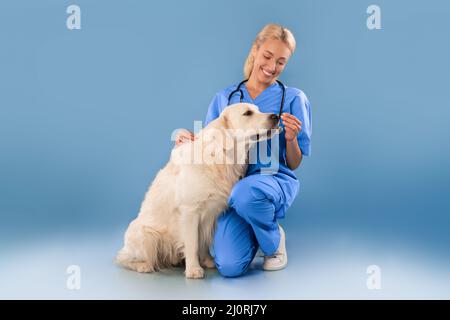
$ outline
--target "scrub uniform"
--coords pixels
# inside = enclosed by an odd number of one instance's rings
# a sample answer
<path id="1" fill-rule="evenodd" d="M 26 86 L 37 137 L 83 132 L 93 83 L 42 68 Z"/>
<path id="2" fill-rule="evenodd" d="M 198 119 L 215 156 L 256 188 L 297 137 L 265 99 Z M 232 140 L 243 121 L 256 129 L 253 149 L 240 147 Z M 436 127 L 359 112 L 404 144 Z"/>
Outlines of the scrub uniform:
<path id="1" fill-rule="evenodd" d="M 278 170 L 272 174 L 261 174 L 261 168 L 270 167 L 270 164 L 263 164 L 257 159 L 257 163 L 249 164 L 246 176 L 235 184 L 228 199 L 228 209 L 219 216 L 213 242 L 214 259 L 218 270 L 223 276 L 234 277 L 245 273 L 254 257 L 259 246 L 265 255 L 273 255 L 279 246 L 280 236 L 277 220 L 284 217 L 287 209 L 291 205 L 299 190 L 300 184 L 294 173 L 286 164 L 286 149 L 285 130 L 279 136 L 279 145 Z M 311 152 L 310 140 L 312 131 L 312 119 L 309 101 L 304 93 L 296 88 L 285 87 L 286 93 L 283 112 L 289 113 L 297 117 L 302 123 L 302 128 L 297 137 L 300 149 L 304 156 L 309 156 Z M 245 85 L 240 86 L 243 92 L 243 102 L 256 104 L 261 112 L 278 114 L 282 96 L 282 90 L 276 81 L 258 95 L 254 101 L 250 96 Z M 228 106 L 228 97 L 231 92 L 236 89 L 237 85 L 233 85 L 217 93 L 210 104 L 205 121 L 205 126 L 210 122 L 218 117 L 224 108 Z M 237 91 L 230 100 L 230 104 L 240 103 L 240 95 Z M 270 140 L 265 145 L 268 149 L 265 153 L 270 155 Z"/>

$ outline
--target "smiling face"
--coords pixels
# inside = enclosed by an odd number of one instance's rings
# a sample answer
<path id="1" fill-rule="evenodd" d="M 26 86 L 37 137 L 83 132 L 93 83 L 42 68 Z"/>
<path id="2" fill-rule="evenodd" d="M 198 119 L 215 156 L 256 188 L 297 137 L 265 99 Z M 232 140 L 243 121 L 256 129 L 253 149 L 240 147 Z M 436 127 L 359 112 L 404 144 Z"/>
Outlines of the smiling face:
<path id="1" fill-rule="evenodd" d="M 273 83 L 282 72 L 284 69 L 292 53 L 286 43 L 280 40 L 272 39 L 267 39 L 259 48 L 253 47 L 252 52 L 254 56 L 254 64 L 251 77 L 256 77 L 256 81 L 268 84 Z"/>

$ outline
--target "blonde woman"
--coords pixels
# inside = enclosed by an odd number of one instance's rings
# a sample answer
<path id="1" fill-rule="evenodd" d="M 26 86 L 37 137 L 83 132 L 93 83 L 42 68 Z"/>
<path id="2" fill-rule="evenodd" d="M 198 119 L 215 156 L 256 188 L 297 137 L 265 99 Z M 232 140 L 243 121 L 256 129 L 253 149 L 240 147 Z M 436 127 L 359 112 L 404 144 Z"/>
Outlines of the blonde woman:
<path id="1" fill-rule="evenodd" d="M 246 272 L 260 246 L 264 255 L 263 270 L 281 270 L 287 265 L 287 254 L 285 242 L 285 232 L 278 223 L 279 219 L 284 218 L 286 211 L 298 193 L 300 184 L 293 171 L 300 165 L 303 156 L 310 156 L 310 141 L 312 128 L 310 103 L 304 93 L 299 89 L 285 86 L 277 81 L 295 50 L 296 42 L 292 33 L 282 26 L 275 24 L 268 24 L 257 35 L 244 66 L 244 77 L 249 80 L 241 84 L 241 91 L 237 90 L 238 84 L 234 84 L 217 93 L 210 104 L 206 117 L 205 126 L 220 115 L 221 111 L 228 105 L 241 101 L 257 105 L 262 112 L 278 114 L 283 94 L 282 85 L 285 90 L 285 99 L 282 107 L 281 124 L 284 130 L 278 137 L 279 149 L 279 164 L 278 171 L 271 175 L 261 174 L 261 168 L 267 166 L 258 162 L 249 164 L 246 176 L 235 185 L 228 200 L 229 207 L 218 219 L 213 244 L 215 264 L 218 270 L 223 276 L 230 277 L 240 276 Z M 186 139 L 195 139 L 194 135 L 185 129 L 177 134 L 176 145 L 182 144 Z"/>

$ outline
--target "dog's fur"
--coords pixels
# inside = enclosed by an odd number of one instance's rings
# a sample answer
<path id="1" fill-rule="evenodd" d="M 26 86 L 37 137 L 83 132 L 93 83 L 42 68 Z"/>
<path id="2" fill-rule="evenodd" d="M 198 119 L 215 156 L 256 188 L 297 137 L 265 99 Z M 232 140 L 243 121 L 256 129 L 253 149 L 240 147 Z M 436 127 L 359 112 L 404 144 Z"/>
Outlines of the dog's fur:
<path id="1" fill-rule="evenodd" d="M 214 262 L 209 253 L 215 227 L 216 217 L 227 208 L 227 200 L 234 184 L 245 175 L 248 160 L 237 163 L 192 163 L 193 157 L 204 156 L 207 149 L 208 157 L 229 156 L 230 151 L 236 156 L 236 141 L 246 139 L 245 150 L 247 155 L 248 149 L 257 141 L 249 138 L 248 134 L 235 133 L 241 129 L 265 130 L 268 139 L 271 129 L 277 129 L 278 117 L 273 114 L 261 113 L 254 104 L 240 103 L 225 108 L 221 115 L 200 132 L 197 139 L 173 149 L 169 163 L 157 174 L 146 195 L 137 218 L 131 222 L 125 234 L 123 247 L 117 255 L 116 261 L 125 267 L 140 272 L 153 272 L 166 267 L 179 265 L 185 259 L 185 275 L 189 278 L 201 278 L 205 275 L 202 267 L 214 268 Z M 224 137 L 231 138 L 234 144 L 225 143 Z M 258 140 L 264 139 L 260 135 L 256 135 Z M 222 134 L 217 139 L 217 132 Z"/>

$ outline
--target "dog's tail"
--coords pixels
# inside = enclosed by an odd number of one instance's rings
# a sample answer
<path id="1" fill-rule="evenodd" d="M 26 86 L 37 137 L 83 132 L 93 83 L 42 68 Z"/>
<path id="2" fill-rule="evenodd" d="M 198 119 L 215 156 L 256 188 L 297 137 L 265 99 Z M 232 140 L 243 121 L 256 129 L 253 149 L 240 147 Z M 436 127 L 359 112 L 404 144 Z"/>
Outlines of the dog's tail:
<path id="1" fill-rule="evenodd" d="M 163 267 L 159 257 L 161 254 L 160 252 L 162 239 L 160 233 L 151 227 L 138 224 L 132 224 L 127 231 L 125 238 L 125 245 L 118 253 L 116 257 L 116 263 L 130 269 L 140 272 L 155 272 Z"/>

